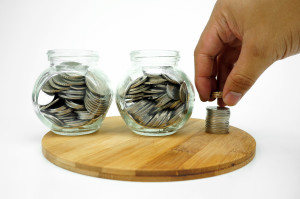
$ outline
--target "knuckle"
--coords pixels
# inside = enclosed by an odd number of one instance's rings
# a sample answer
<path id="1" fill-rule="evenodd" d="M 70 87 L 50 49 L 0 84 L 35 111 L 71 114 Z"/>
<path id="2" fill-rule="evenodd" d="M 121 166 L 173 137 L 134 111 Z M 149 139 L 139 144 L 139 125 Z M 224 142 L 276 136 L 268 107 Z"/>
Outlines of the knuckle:
<path id="1" fill-rule="evenodd" d="M 245 75 L 241 74 L 234 74 L 236 75 L 232 75 L 231 78 L 232 85 L 234 90 L 242 91 L 246 91 L 256 82 L 253 79 Z"/>

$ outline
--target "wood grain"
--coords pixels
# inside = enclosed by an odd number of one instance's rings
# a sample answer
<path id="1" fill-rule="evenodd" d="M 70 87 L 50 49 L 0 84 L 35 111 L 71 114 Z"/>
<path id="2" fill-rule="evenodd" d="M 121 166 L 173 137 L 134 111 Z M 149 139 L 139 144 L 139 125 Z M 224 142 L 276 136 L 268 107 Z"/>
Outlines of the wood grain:
<path id="1" fill-rule="evenodd" d="M 79 173 L 97 177 L 121 180 L 136 181 L 167 181 L 184 180 L 215 176 L 235 170 L 245 165 L 254 158 L 256 145 L 254 138 L 244 131 L 231 126 L 229 130 L 230 134 L 209 134 L 204 132 L 204 120 L 196 119 L 190 119 L 183 128 L 176 133 L 172 135 L 164 137 L 148 137 L 137 135 L 131 132 L 120 117 L 106 117 L 100 130 L 95 133 L 87 135 L 71 137 L 63 136 L 49 132 L 42 138 L 42 148 L 44 156 L 51 162 L 60 167 Z"/>

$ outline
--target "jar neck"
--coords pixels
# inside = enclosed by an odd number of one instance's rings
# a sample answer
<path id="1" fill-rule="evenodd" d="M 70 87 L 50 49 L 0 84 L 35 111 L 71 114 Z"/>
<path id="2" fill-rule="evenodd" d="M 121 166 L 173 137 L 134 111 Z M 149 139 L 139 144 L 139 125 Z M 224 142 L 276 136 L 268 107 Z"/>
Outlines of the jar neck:
<path id="1" fill-rule="evenodd" d="M 132 64 L 134 67 L 153 68 L 164 68 L 177 67 L 179 59 L 179 53 L 178 51 L 160 50 L 140 50 L 138 51 L 132 51 L 131 54 L 131 58 Z"/>
<path id="2" fill-rule="evenodd" d="M 48 60 L 50 61 L 51 67 L 59 67 L 62 65 L 67 65 L 64 63 L 69 63 L 70 67 L 80 65 L 87 67 L 93 66 L 97 65 L 99 57 L 98 56 L 97 52 L 88 50 L 71 50 L 68 49 L 64 50 L 50 50 L 47 52 L 48 56 Z"/>

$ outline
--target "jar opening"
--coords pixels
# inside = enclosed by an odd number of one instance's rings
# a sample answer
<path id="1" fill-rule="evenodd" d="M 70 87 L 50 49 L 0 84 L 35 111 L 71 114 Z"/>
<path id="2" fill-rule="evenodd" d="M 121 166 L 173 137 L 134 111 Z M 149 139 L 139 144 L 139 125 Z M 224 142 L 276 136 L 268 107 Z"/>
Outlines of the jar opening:
<path id="1" fill-rule="evenodd" d="M 180 58 L 179 53 L 178 51 L 170 50 L 135 50 L 137 51 L 132 51 L 130 54 L 131 57 L 131 61 L 138 62 L 136 61 L 141 61 L 141 62 L 145 61 L 149 59 L 164 61 L 168 61 L 175 62 L 179 61 Z"/>
<path id="2" fill-rule="evenodd" d="M 49 61 L 54 61 L 60 59 L 68 60 L 81 59 L 87 59 L 97 61 L 99 58 L 98 53 L 95 51 L 89 50 L 71 49 L 56 49 L 54 50 L 49 50 L 47 53 Z"/>

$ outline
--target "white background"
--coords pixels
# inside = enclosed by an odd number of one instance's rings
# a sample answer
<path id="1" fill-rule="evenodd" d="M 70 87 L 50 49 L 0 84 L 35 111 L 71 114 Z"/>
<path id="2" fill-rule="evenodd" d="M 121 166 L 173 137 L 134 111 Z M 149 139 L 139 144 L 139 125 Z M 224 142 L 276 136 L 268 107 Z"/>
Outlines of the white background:
<path id="1" fill-rule="evenodd" d="M 152 183 L 126 182 L 95 178 L 74 173 L 55 166 L 44 158 L 41 152 L 41 139 L 48 130 L 38 119 L 34 113 L 31 101 L 31 94 L 34 82 L 40 73 L 49 66 L 45 52 L 50 49 L 85 49 L 98 50 L 100 57 L 100 66 L 110 78 L 114 87 L 130 65 L 129 51 L 140 49 L 175 49 L 181 52 L 180 66 L 192 80 L 194 75 L 193 50 L 209 17 L 215 1 L 191 0 L 87 0 L 81 1 L 53 0 L 49 1 L 37 0 L 28 1 L 0 0 L 0 62 L 1 66 L 0 87 L 0 123 L 1 127 L 0 140 L 0 198 L 144 198 L 148 199 L 165 198 L 285 198 L 300 198 L 300 150 L 299 113 L 300 91 L 299 86 L 300 56 L 294 56 L 275 63 L 264 73 L 254 86 L 237 106 L 232 108 L 231 124 L 250 133 L 257 141 L 257 155 L 251 163 L 240 169 L 230 173 L 210 178 L 178 182 Z M 192 117 L 205 119 L 205 107 L 217 103 L 202 103 L 197 96 Z M 114 101 L 107 116 L 119 115 Z"/>

